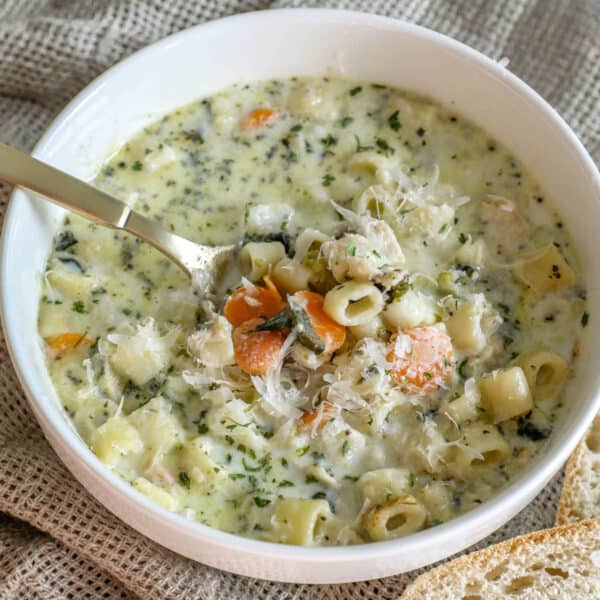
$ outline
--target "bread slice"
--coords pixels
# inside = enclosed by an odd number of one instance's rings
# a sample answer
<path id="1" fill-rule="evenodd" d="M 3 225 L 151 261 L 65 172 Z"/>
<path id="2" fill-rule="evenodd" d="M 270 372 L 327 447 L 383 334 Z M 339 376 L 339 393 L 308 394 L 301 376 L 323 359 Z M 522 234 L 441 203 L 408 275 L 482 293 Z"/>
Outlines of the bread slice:
<path id="1" fill-rule="evenodd" d="M 457 600 L 564 599 L 600 599 L 600 520 L 589 520 L 577 523 L 536 532 L 508 540 L 471 554 L 464 555 L 440 566 L 420 576 L 405 591 L 399 600 Z"/>
<path id="2" fill-rule="evenodd" d="M 600 415 L 598 413 L 590 428 L 569 459 L 567 465 L 564 483 L 555 519 L 556 525 L 562 525 L 586 519 L 600 517 Z"/>

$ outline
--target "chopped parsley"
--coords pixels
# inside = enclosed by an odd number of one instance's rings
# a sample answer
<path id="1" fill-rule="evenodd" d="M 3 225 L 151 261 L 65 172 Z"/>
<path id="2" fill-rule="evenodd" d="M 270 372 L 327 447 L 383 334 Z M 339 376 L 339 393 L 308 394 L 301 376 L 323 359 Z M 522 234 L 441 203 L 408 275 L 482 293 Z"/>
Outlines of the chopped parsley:
<path id="1" fill-rule="evenodd" d="M 207 425 L 204 423 L 199 423 L 198 426 L 198 433 L 200 434 L 204 434 L 208 433 L 209 429 L 208 425 Z"/>
<path id="2" fill-rule="evenodd" d="M 468 240 L 469 239 L 468 235 L 463 232 L 462 231 L 459 235 L 459 241 L 461 244 L 465 244 Z"/>
<path id="3" fill-rule="evenodd" d="M 334 175 L 328 173 L 323 176 L 322 183 L 323 187 L 329 187 L 334 180 L 336 179 Z"/>
<path id="4" fill-rule="evenodd" d="M 308 474 L 305 479 L 305 483 L 309 484 L 312 483 L 318 483 L 319 481 L 314 475 L 310 474 Z"/>
<path id="5" fill-rule="evenodd" d="M 272 502 L 268 499 L 263 498 L 256 496 L 254 498 L 255 505 L 261 508 L 265 507 L 271 503 Z"/>
<path id="6" fill-rule="evenodd" d="M 302 448 L 297 448 L 296 451 L 297 456 L 303 456 L 309 451 L 310 447 L 311 446 L 306 446 Z"/>
<path id="7" fill-rule="evenodd" d="M 355 255 L 356 257 L 356 246 L 354 245 L 349 245 L 347 249 L 349 255 L 354 257 Z"/>
<path id="8" fill-rule="evenodd" d="M 244 206 L 244 213 L 243 211 L 244 217 L 244 221 L 246 224 L 249 217 L 250 207 L 251 207 L 253 203 L 251 202 L 247 202 Z"/>
<path id="9" fill-rule="evenodd" d="M 80 314 L 84 314 L 88 311 L 86 311 L 84 303 L 79 300 L 72 303 L 72 310 Z"/>
<path id="10" fill-rule="evenodd" d="M 183 471 L 179 473 L 179 481 L 181 485 L 185 488 L 189 490 L 191 486 L 191 481 L 188 475 L 185 471 Z"/>
<path id="11" fill-rule="evenodd" d="M 389 116 L 388 120 L 388 124 L 392 130 L 397 131 L 401 128 L 401 124 L 399 120 L 399 110 L 397 110 Z"/>
<path id="12" fill-rule="evenodd" d="M 386 140 L 381 138 L 377 138 L 375 142 L 377 148 L 387 154 L 392 154 L 396 151 L 390 146 Z"/>
<path id="13" fill-rule="evenodd" d="M 294 485 L 294 483 L 288 480 L 283 480 L 279 482 L 278 487 L 278 488 L 289 487 L 293 487 Z"/>
<path id="14" fill-rule="evenodd" d="M 361 87 L 363 86 L 357 86 L 353 88 L 349 91 L 350 96 L 354 96 L 361 92 L 363 88 Z"/>
<path id="15" fill-rule="evenodd" d="M 350 448 L 349 441 L 347 440 L 345 440 L 342 446 L 342 448 L 341 450 L 343 455 L 346 455 Z"/>
<path id="16" fill-rule="evenodd" d="M 230 479 L 234 480 L 241 479 L 246 477 L 246 475 L 242 473 L 231 473 L 228 475 Z"/>
<path id="17" fill-rule="evenodd" d="M 584 312 L 581 317 L 581 325 L 582 327 L 586 327 L 589 321 L 589 314 L 590 313 Z"/>
<path id="18" fill-rule="evenodd" d="M 368 146 L 362 145 L 359 136 L 355 134 L 354 137 L 355 137 L 356 145 L 356 150 L 354 150 L 358 153 L 371 150 L 374 148 L 372 146 Z"/>
<path id="19" fill-rule="evenodd" d="M 324 146 L 328 148 L 336 145 L 338 140 L 330 134 L 329 134 L 325 137 L 320 139 L 320 141 L 323 145 Z"/>
<path id="20" fill-rule="evenodd" d="M 344 128 L 348 127 L 354 120 L 354 118 L 349 116 L 345 116 L 347 117 L 342 118 L 341 123 L 341 127 Z"/>
<path id="21" fill-rule="evenodd" d="M 132 170 L 137 171 L 141 171 L 142 169 L 142 163 L 138 160 L 137 160 L 133 163 L 132 168 Z"/>

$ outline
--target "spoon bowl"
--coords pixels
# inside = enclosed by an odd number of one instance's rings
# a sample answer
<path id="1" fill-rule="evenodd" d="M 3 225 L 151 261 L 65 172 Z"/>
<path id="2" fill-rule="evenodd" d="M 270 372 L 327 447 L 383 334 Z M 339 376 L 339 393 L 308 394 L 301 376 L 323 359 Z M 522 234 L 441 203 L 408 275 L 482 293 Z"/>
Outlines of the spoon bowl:
<path id="1" fill-rule="evenodd" d="M 218 246 L 214 247 L 198 244 L 165 229 L 155 222 L 137 213 L 127 204 L 60 170 L 50 166 L 10 146 L 0 143 L 0 181 L 19 186 L 37 193 L 42 197 L 101 225 L 126 231 L 149 243 L 175 263 L 191 277 L 196 292 L 200 297 L 214 304 L 226 266 L 237 251 L 237 245 Z"/>

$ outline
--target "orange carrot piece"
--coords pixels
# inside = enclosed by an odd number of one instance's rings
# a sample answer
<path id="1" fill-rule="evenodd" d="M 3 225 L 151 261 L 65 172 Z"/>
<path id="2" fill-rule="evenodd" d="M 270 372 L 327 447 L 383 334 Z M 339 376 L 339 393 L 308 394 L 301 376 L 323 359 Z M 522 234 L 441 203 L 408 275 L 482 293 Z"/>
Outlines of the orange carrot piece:
<path id="1" fill-rule="evenodd" d="M 338 323 L 327 315 L 323 308 L 324 298 L 320 294 L 309 291 L 298 291 L 290 298 L 305 310 L 309 317 L 312 328 L 314 332 L 324 343 L 326 352 L 333 352 L 337 350 L 344 344 L 346 337 L 346 327 Z"/>
<path id="2" fill-rule="evenodd" d="M 271 124 L 277 119 L 278 115 L 274 110 L 264 107 L 260 107 L 249 112 L 244 119 L 242 123 L 242 130 L 251 130 Z"/>
<path id="3" fill-rule="evenodd" d="M 309 411 L 305 411 L 300 418 L 303 427 L 310 428 L 314 425 L 315 420 L 320 416 L 320 420 L 317 425 L 318 430 L 322 429 L 325 425 L 327 423 L 333 419 L 336 413 L 334 405 L 330 402 L 324 400 L 322 410 L 321 412 L 321 407 L 316 407 Z"/>
<path id="4" fill-rule="evenodd" d="M 280 300 L 282 300 L 282 296 L 280 291 L 270 275 L 265 275 L 263 278 L 266 288 L 272 292 L 274 296 L 278 296 Z"/>
<path id="5" fill-rule="evenodd" d="M 278 313 L 283 307 L 283 302 L 281 296 L 277 290 L 266 287 L 258 286 L 252 288 L 240 287 L 233 293 L 227 301 L 224 308 L 224 315 L 233 326 L 238 326 L 246 321 L 260 317 L 269 318 Z"/>
<path id="6" fill-rule="evenodd" d="M 265 321 L 260 318 L 253 318 L 243 323 L 234 329 L 232 336 L 235 360 L 243 371 L 251 375 L 264 375 L 272 371 L 278 366 L 279 354 L 287 336 L 287 331 L 266 331 L 250 332 Z"/>
<path id="7" fill-rule="evenodd" d="M 391 349 L 388 355 L 388 360 L 392 363 L 391 374 L 396 384 L 409 393 L 430 393 L 435 391 L 448 380 L 452 372 L 454 362 L 453 347 L 449 336 L 443 326 L 427 326 L 404 331 L 400 331 L 391 338 L 390 343 Z"/>
<path id="8" fill-rule="evenodd" d="M 84 349 L 88 347 L 93 343 L 93 339 L 86 336 L 85 333 L 70 333 L 64 333 L 54 337 L 48 342 L 47 351 L 49 356 L 54 359 L 61 357 L 70 351 L 77 349 Z"/>

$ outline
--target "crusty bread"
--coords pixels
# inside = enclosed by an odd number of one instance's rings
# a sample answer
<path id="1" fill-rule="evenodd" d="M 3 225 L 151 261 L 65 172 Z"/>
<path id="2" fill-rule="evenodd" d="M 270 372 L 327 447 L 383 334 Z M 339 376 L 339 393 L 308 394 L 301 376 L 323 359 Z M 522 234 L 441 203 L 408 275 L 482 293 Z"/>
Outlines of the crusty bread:
<path id="1" fill-rule="evenodd" d="M 564 484 L 556 516 L 556 525 L 562 525 L 585 519 L 600 517 L 600 413 L 595 419 L 585 436 L 569 459 L 567 466 Z"/>
<path id="2" fill-rule="evenodd" d="M 508 540 L 474 553 L 462 556 L 420 576 L 405 591 L 400 600 L 501 600 L 574 599 L 600 599 L 600 520 L 596 519 L 536 532 Z"/>

